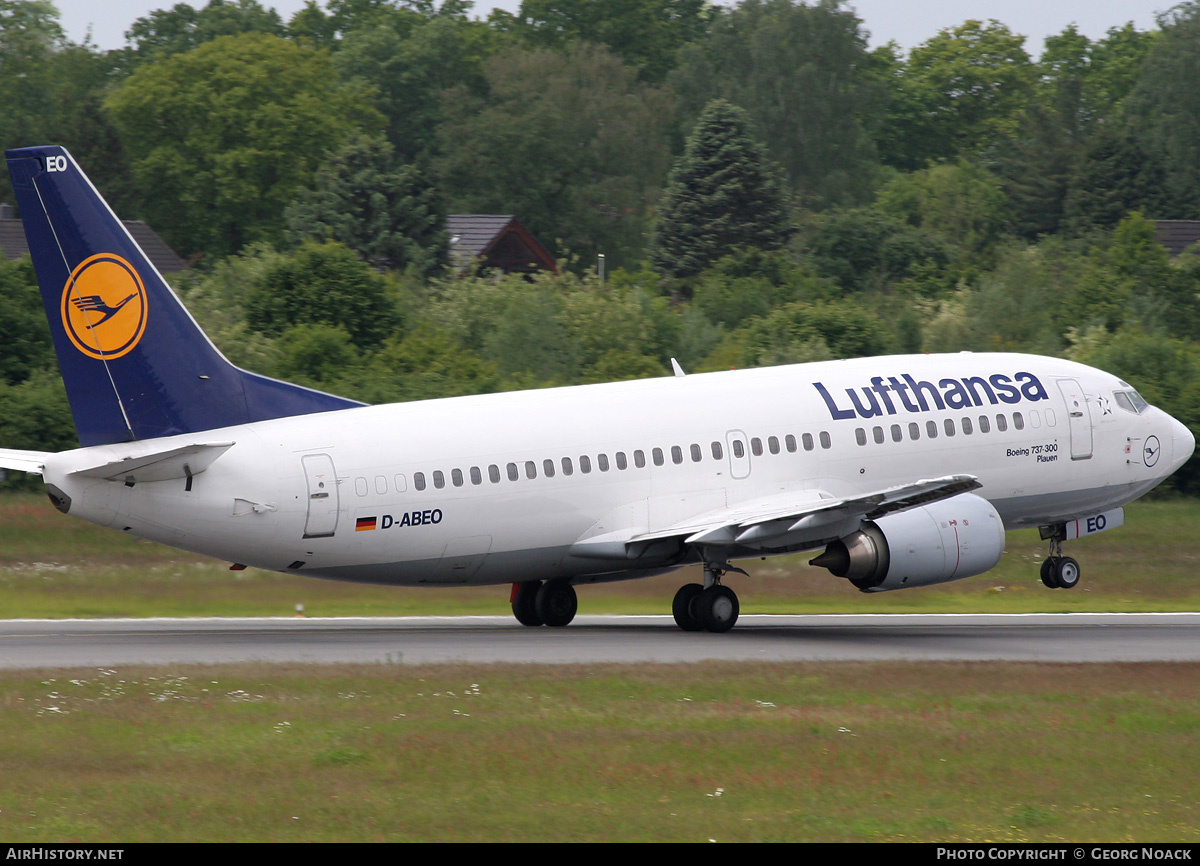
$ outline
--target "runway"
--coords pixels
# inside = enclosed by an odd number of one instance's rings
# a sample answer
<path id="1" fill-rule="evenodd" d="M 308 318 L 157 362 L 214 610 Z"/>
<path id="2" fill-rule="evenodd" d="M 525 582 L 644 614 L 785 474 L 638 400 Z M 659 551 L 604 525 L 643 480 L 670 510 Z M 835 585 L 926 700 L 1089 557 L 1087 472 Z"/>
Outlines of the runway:
<path id="1" fill-rule="evenodd" d="M 89 668 L 136 664 L 213 664 L 254 661 L 270 662 L 427 664 L 432 663 L 682 663 L 709 660 L 744 661 L 821 661 L 852 660 L 1092 662 L 1200 661 L 1200 613 L 1164 614 L 746 615 L 729 634 L 682 633 L 669 616 L 580 616 L 566 629 L 525 628 L 508 617 L 335 618 L 15 620 L 0 621 L 0 668 Z"/>

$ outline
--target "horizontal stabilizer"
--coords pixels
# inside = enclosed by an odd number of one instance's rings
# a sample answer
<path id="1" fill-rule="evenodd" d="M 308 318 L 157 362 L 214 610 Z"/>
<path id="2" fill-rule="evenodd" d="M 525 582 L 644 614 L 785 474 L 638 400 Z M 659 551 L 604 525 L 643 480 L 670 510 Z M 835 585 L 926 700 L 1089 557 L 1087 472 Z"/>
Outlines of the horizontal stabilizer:
<path id="1" fill-rule="evenodd" d="M 0 449 L 0 468 L 21 471 L 36 474 L 42 474 L 45 462 L 52 454 L 47 452 L 6 449 Z"/>
<path id="2" fill-rule="evenodd" d="M 925 479 L 850 498 L 840 498 L 816 491 L 777 494 L 728 508 L 705 513 L 663 529 L 634 536 L 628 543 L 633 544 L 676 537 L 690 545 L 765 548 L 791 547 L 847 534 L 863 520 L 874 520 L 891 513 L 903 511 L 971 491 L 982 486 L 974 476 L 954 475 L 933 479 Z"/>
<path id="3" fill-rule="evenodd" d="M 148 482 L 187 478 L 203 472 L 235 443 L 227 442 L 196 444 L 108 462 L 96 466 L 73 471 L 71 475 L 125 482 Z"/>

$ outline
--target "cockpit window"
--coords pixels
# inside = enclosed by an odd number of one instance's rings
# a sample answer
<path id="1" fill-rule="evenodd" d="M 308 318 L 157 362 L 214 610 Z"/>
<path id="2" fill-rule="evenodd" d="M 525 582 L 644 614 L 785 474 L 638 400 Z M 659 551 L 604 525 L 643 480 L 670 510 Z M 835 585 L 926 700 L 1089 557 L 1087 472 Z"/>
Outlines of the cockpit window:
<path id="1" fill-rule="evenodd" d="M 1148 406 L 1147 402 L 1134 390 L 1126 391 L 1114 391 L 1114 398 L 1118 406 L 1124 410 L 1136 414 L 1141 414 Z"/>

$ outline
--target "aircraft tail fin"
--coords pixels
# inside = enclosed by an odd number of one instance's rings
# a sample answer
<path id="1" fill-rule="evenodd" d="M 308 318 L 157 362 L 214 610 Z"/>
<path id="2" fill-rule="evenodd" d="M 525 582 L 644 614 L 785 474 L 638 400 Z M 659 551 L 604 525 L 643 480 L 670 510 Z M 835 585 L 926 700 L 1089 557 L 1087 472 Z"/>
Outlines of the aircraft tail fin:
<path id="1" fill-rule="evenodd" d="M 8 165 L 80 442 L 85 446 L 204 431 L 260 420 L 348 408 L 364 404 L 237 369 L 213 345 L 67 151 L 56 145 L 6 150 Z"/>

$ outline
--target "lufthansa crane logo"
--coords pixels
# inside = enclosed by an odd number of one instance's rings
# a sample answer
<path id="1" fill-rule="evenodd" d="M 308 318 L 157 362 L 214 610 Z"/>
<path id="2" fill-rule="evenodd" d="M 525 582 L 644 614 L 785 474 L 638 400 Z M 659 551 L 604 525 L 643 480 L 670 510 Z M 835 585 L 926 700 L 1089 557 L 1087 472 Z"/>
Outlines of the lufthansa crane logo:
<path id="1" fill-rule="evenodd" d="M 108 252 L 88 257 L 74 269 L 64 288 L 61 307 L 62 320 L 68 337 L 77 349 L 91 358 L 105 360 L 119 358 L 131 351 L 144 335 L 147 319 L 147 294 L 142 281 L 136 270 L 122 257 Z"/>

